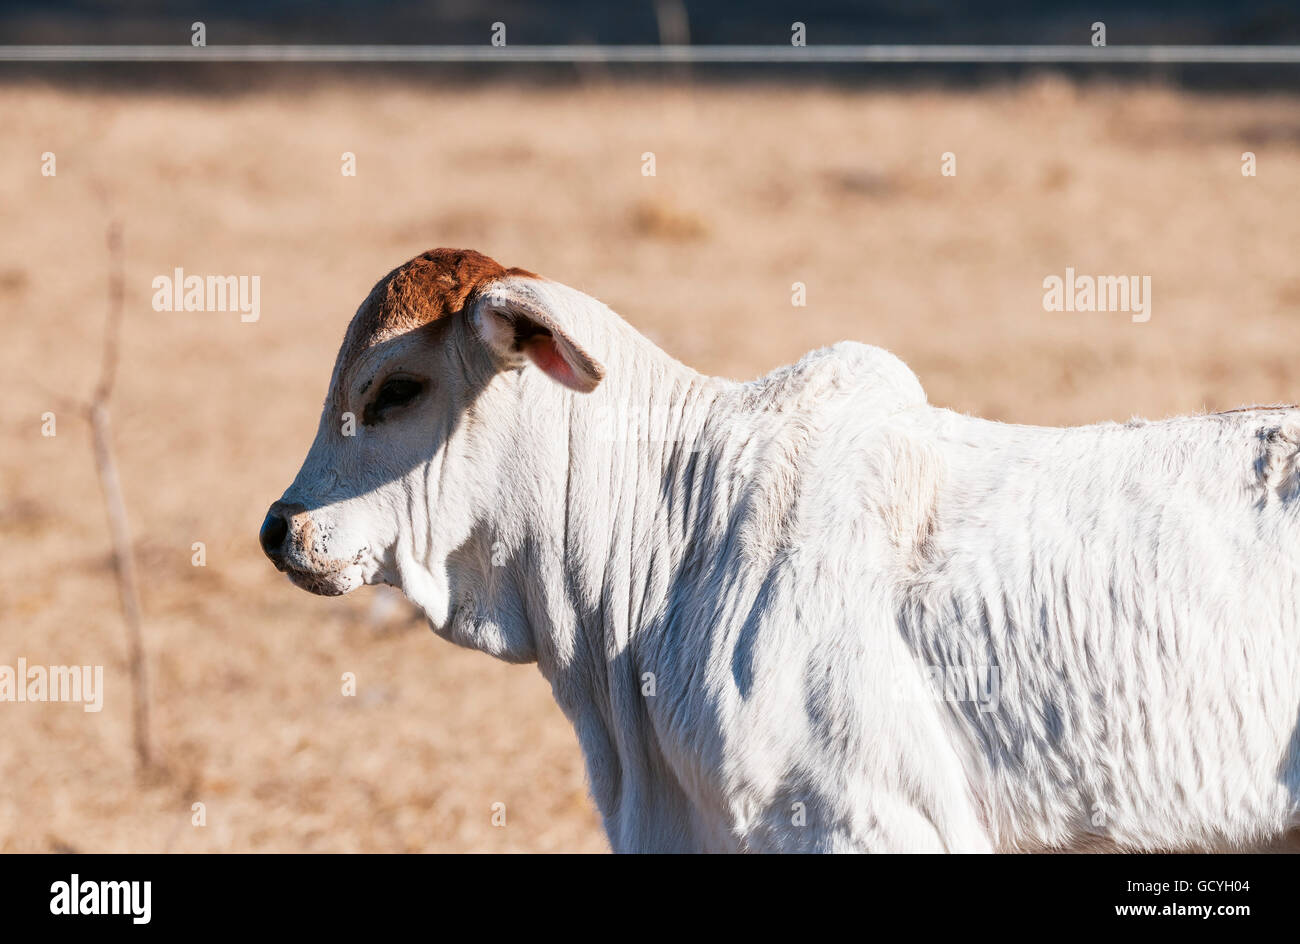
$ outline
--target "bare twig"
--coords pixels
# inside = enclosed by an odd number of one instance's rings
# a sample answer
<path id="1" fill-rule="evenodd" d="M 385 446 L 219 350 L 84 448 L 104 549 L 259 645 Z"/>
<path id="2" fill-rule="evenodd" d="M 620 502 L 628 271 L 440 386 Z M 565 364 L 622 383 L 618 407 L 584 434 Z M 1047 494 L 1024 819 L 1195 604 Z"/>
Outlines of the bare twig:
<path id="1" fill-rule="evenodd" d="M 133 737 L 138 769 L 145 772 L 153 765 L 148 674 L 143 641 L 139 595 L 128 519 L 113 451 L 108 403 L 114 387 L 119 357 L 119 341 L 124 304 L 124 268 L 121 224 L 113 220 L 109 227 L 107 238 L 110 262 L 108 309 L 100 376 L 87 411 L 92 428 L 95 459 L 106 506 L 120 601 L 127 630 L 128 662 L 133 694 Z"/>
<path id="2" fill-rule="evenodd" d="M 92 404 L 106 403 L 111 395 L 116 376 L 120 330 L 124 306 L 124 275 L 122 227 L 118 221 L 110 221 L 107 233 L 107 245 L 110 260 L 109 277 L 108 310 L 99 380 L 92 397 Z"/>
<path id="3" fill-rule="evenodd" d="M 661 46 L 690 46 L 689 18 L 684 0 L 655 0 L 655 12 Z M 678 82 L 685 87 L 690 87 L 692 75 L 689 61 L 676 64 L 674 71 Z"/>

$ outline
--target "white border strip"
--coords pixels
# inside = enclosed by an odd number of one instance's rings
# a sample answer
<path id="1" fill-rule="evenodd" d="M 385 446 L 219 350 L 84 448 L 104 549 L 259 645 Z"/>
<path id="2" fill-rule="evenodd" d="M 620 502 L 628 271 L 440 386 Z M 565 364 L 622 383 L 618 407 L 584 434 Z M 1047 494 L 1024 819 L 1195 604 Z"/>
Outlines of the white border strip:
<path id="1" fill-rule="evenodd" d="M 829 45 L 800 47 L 781 45 L 528 45 L 496 47 L 484 45 L 221 45 L 202 47 L 183 45 L 0 45 L 0 62 L 315 62 L 340 63 L 740 63 L 744 64 L 979 63 L 1300 64 L 1300 45 L 1125 45 L 1101 47 L 1081 45 Z"/>

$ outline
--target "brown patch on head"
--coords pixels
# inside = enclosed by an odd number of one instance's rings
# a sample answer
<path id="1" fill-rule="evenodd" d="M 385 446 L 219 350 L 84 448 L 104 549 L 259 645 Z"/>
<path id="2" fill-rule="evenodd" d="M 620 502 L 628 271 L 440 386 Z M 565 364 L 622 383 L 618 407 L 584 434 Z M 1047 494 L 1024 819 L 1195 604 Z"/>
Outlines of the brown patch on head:
<path id="1" fill-rule="evenodd" d="M 377 283 L 359 307 L 349 327 L 336 364 L 336 384 L 344 370 L 360 353 L 376 343 L 428 326 L 445 322 L 465 309 L 478 291 L 494 280 L 508 276 L 538 277 L 533 273 L 519 268 L 506 268 L 489 257 L 473 250 L 439 248 L 427 251 L 391 271 Z M 336 387 L 335 398 L 343 392 Z"/>
<path id="2" fill-rule="evenodd" d="M 369 344 L 448 318 L 463 310 L 473 295 L 488 282 L 509 275 L 535 276 L 526 270 L 504 267 L 491 258 L 472 250 L 434 249 L 420 255 L 395 269 L 378 282 L 358 310 L 349 333 L 350 339 Z"/>

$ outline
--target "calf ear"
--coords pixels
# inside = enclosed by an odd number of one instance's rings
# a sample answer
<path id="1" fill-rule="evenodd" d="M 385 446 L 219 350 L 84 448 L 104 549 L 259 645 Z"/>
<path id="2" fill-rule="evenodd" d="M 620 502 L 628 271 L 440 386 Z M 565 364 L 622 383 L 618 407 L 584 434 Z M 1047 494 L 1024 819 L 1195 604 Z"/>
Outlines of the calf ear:
<path id="1" fill-rule="evenodd" d="M 484 289 L 474 306 L 472 320 L 479 335 L 488 347 L 508 363 L 521 364 L 530 361 L 558 383 L 577 392 L 588 393 L 596 388 L 605 375 L 604 367 L 582 346 L 562 323 L 562 313 L 544 282 L 530 278 L 525 285 L 514 279 L 494 284 Z"/>

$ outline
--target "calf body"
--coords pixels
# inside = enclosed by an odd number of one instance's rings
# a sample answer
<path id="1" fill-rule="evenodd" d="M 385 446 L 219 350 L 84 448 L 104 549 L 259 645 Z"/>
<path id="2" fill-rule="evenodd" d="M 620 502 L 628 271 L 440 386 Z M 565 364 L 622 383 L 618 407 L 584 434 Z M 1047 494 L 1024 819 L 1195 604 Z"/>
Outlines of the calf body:
<path id="1" fill-rule="evenodd" d="M 1273 840 L 1297 814 L 1300 631 L 1295 610 L 1297 416 L 1266 410 L 1148 423 L 1051 430 L 991 423 L 928 406 L 917 378 L 888 352 L 843 343 L 746 385 L 702 376 L 677 363 L 586 294 L 466 252 L 437 251 L 419 257 L 382 280 L 358 312 L 341 352 L 315 444 L 262 531 L 267 554 L 302 587 L 330 594 L 381 581 L 402 587 L 441 636 L 511 661 L 536 661 L 576 730 L 605 827 L 615 851 L 983 851 L 1110 846 L 1138 849 L 1235 847 Z M 343 414 L 369 418 L 354 437 L 341 433 Z"/>

